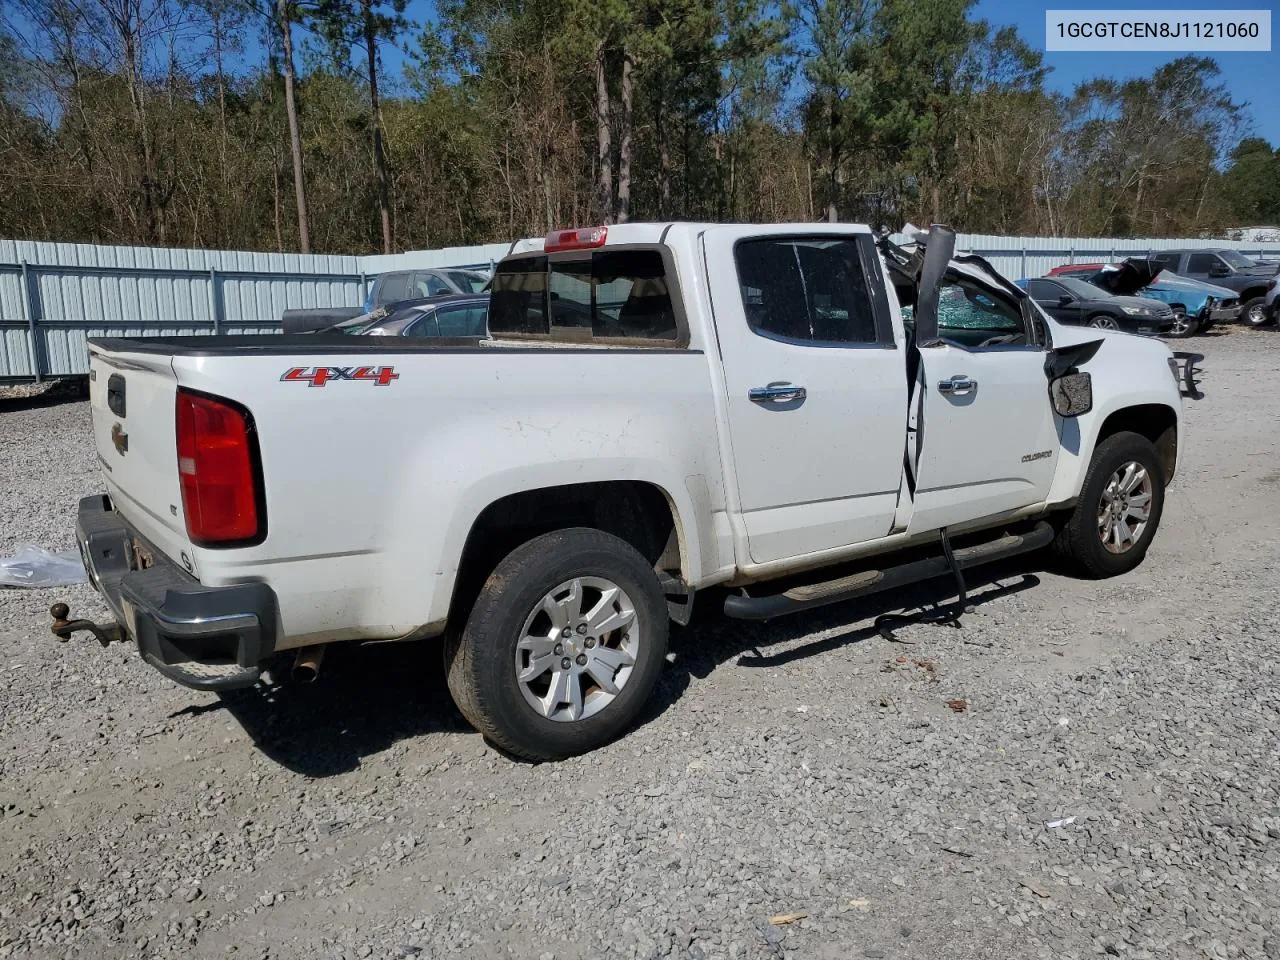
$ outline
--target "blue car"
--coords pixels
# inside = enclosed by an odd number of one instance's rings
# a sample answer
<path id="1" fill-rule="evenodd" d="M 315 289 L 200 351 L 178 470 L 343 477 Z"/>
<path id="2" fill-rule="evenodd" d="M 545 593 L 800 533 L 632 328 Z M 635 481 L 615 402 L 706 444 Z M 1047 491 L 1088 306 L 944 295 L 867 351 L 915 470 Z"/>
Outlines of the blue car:
<path id="1" fill-rule="evenodd" d="M 1171 336 L 1186 337 L 1209 330 L 1215 323 L 1236 320 L 1242 310 L 1238 294 L 1230 289 L 1169 273 L 1155 260 L 1143 258 L 1130 258 L 1119 264 L 1108 265 L 1086 264 L 1059 268 L 1053 272 L 1057 275 L 1074 275 L 1116 295 L 1136 295 L 1165 302 L 1173 308 L 1175 321 Z"/>

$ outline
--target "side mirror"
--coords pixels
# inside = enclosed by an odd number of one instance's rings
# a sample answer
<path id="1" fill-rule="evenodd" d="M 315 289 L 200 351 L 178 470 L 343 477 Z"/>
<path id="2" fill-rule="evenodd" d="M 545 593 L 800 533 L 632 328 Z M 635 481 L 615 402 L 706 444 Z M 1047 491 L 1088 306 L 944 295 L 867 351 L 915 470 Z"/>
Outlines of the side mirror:
<path id="1" fill-rule="evenodd" d="M 1057 302 L 1059 306 L 1065 306 L 1075 301 L 1074 298 L 1071 294 L 1063 294 L 1059 297 Z"/>
<path id="2" fill-rule="evenodd" d="M 1074 418 L 1089 412 L 1093 405 L 1091 378 L 1089 373 L 1076 370 L 1054 379 L 1050 383 L 1050 395 L 1055 411 L 1064 418 Z"/>
<path id="3" fill-rule="evenodd" d="M 1230 272 L 1228 268 L 1223 265 L 1219 264 L 1211 267 L 1208 274 L 1211 277 L 1219 278 L 1228 276 Z"/>

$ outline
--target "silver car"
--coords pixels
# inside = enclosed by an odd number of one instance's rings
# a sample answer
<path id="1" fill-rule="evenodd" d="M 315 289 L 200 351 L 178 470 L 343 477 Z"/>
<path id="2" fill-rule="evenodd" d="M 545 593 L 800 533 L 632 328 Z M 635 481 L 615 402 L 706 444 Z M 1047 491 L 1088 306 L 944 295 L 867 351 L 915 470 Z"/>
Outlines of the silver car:
<path id="1" fill-rule="evenodd" d="M 483 337 L 487 335 L 487 317 L 489 297 L 488 293 L 481 295 L 453 295 L 429 298 L 392 305 L 335 325 L 321 332 L 328 333 L 336 332 L 355 335 L 454 338 Z"/>

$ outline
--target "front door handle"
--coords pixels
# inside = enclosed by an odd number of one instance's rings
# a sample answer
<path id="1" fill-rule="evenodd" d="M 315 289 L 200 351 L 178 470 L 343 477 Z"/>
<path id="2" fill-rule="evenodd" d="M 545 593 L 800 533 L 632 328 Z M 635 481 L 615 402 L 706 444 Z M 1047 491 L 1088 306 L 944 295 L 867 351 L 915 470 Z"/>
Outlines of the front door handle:
<path id="1" fill-rule="evenodd" d="M 781 381 L 776 381 L 762 387 L 749 388 L 748 395 L 750 401 L 763 404 L 774 403 L 778 404 L 806 400 L 807 392 L 804 387 Z"/>
<path id="2" fill-rule="evenodd" d="M 972 392 L 977 386 L 977 382 L 964 375 L 956 375 L 938 383 L 938 389 L 940 393 L 950 395 L 966 395 Z"/>

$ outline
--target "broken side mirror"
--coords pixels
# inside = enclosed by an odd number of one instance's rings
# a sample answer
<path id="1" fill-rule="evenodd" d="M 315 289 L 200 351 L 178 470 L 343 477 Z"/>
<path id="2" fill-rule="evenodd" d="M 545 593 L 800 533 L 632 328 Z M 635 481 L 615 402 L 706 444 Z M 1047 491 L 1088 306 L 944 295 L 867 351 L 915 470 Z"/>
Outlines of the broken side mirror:
<path id="1" fill-rule="evenodd" d="M 1055 412 L 1065 418 L 1077 417 L 1087 413 L 1092 409 L 1093 402 L 1091 380 L 1091 376 L 1088 372 L 1074 371 L 1058 377 L 1050 382 L 1050 394 Z"/>

